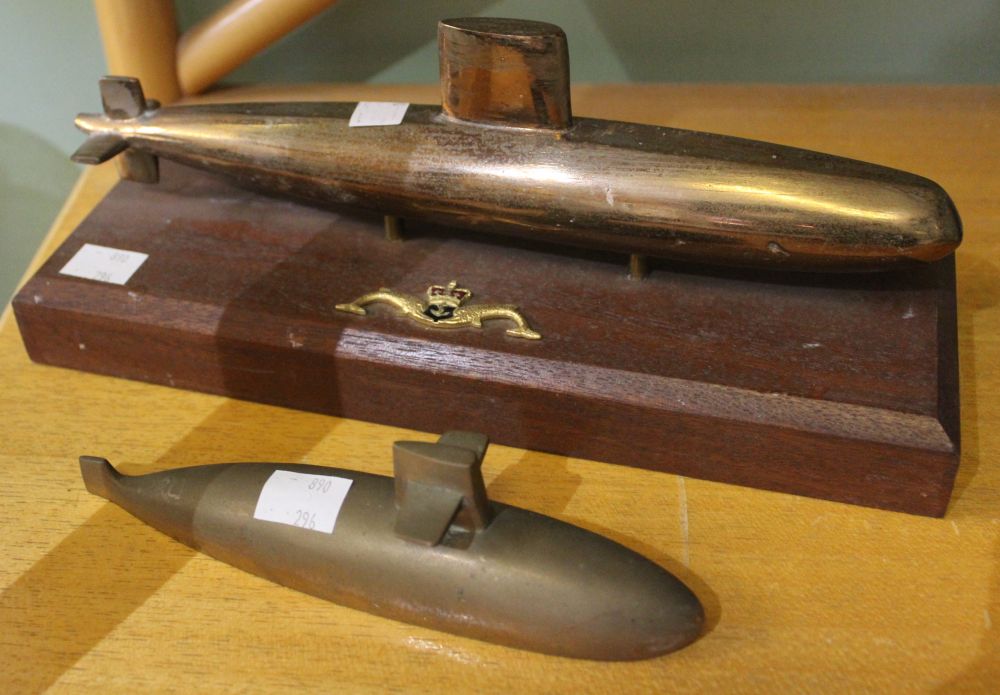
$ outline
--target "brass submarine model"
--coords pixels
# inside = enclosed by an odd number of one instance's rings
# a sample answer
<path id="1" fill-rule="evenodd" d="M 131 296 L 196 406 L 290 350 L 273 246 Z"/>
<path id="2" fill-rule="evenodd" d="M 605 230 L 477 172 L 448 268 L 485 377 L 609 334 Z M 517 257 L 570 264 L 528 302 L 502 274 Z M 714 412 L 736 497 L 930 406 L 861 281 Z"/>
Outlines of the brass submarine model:
<path id="1" fill-rule="evenodd" d="M 104 114 L 80 114 L 75 124 L 89 136 L 72 159 L 92 165 L 119 155 L 119 171 L 127 179 L 156 182 L 158 156 L 221 174 L 246 187 L 328 206 L 350 206 L 377 211 L 391 220 L 409 219 L 630 254 L 635 260 L 648 256 L 729 265 L 822 271 L 878 270 L 940 259 L 953 251 L 961 241 L 961 223 L 949 196 L 934 182 L 906 172 L 839 157 L 757 141 L 649 125 L 572 117 L 570 105 L 568 48 L 564 32 L 551 24 L 494 18 L 443 20 L 438 27 L 442 106 L 410 105 L 398 125 L 351 127 L 354 103 L 259 103 L 163 106 L 146 100 L 137 79 L 111 76 L 100 81 Z"/>
<path id="2" fill-rule="evenodd" d="M 699 600 L 681 581 L 653 562 L 607 538 L 546 516 L 487 500 L 480 465 L 489 441 L 483 434 L 449 431 L 436 442 L 397 442 L 394 446 L 394 478 L 360 472 L 308 465 L 245 463 L 197 466 L 138 476 L 122 476 L 105 459 L 81 456 L 80 465 L 87 489 L 120 505 L 143 521 L 182 542 L 237 567 L 307 593 L 387 617 L 515 647 L 569 657 L 602 660 L 632 660 L 658 656 L 689 644 L 700 635 L 705 617 Z"/>

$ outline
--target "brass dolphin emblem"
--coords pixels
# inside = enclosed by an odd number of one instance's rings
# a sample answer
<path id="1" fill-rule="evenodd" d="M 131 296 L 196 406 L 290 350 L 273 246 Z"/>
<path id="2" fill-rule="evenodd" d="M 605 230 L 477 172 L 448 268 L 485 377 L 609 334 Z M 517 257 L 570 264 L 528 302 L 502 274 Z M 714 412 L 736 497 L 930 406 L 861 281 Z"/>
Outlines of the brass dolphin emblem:
<path id="1" fill-rule="evenodd" d="M 402 314 L 426 326 L 438 328 L 461 328 L 466 327 L 481 328 L 484 320 L 505 319 L 513 322 L 516 326 L 505 331 L 509 336 L 535 340 L 540 339 L 541 335 L 530 327 L 515 305 L 485 305 L 463 306 L 464 302 L 473 295 L 471 290 L 457 286 L 457 282 L 453 281 L 446 286 L 432 285 L 427 290 L 425 300 L 409 295 L 402 294 L 386 288 L 360 296 L 351 302 L 335 305 L 338 310 L 363 316 L 367 314 L 366 305 L 379 302 L 393 306 Z"/>

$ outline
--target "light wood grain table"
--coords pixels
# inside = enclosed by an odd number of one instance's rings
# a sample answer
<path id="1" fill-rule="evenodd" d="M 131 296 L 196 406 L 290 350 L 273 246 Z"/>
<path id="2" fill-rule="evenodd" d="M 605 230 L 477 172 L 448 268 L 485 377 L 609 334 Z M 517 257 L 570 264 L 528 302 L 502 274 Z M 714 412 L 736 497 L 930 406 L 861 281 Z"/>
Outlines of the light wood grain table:
<path id="1" fill-rule="evenodd" d="M 637 663 L 597 663 L 536 655 L 418 628 L 326 603 L 241 572 L 174 542 L 84 489 L 76 461 L 80 454 L 102 455 L 132 473 L 203 463 L 246 460 L 305 461 L 391 474 L 390 443 L 402 437 L 433 439 L 436 433 L 418 433 L 31 364 L 8 306 L 0 322 L 0 692 L 58 691 L 446 691 L 951 692 L 1000 690 L 1000 128 L 1000 89 L 992 87 L 580 86 L 573 94 L 578 114 L 657 123 L 781 142 L 908 169 L 936 180 L 951 193 L 965 222 L 966 238 L 958 253 L 963 455 L 953 502 L 944 520 L 921 518 L 501 447 L 491 449 L 483 469 L 493 497 L 607 534 L 668 567 L 696 590 L 707 607 L 708 629 L 698 642 L 677 654 Z M 85 173 L 34 261 L 46 258 L 115 182 L 114 171 L 103 166 Z M 435 101 L 435 87 L 343 86 L 247 91 L 236 96 Z"/>

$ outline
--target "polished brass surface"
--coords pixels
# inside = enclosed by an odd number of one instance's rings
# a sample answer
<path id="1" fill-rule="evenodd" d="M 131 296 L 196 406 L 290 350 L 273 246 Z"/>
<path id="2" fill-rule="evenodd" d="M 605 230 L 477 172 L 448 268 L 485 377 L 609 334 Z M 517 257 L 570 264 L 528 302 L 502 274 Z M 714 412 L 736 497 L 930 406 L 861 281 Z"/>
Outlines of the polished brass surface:
<path id="1" fill-rule="evenodd" d="M 401 314 L 426 326 L 436 328 L 482 328 L 483 322 L 489 320 L 510 320 L 516 326 L 506 330 L 507 335 L 533 340 L 540 339 L 541 335 L 531 327 L 515 305 L 483 305 L 463 306 L 464 302 L 472 296 L 471 290 L 457 287 L 457 283 L 453 281 L 446 286 L 433 285 L 427 289 L 426 300 L 384 288 L 361 296 L 348 303 L 337 304 L 335 309 L 362 316 L 368 315 L 365 306 L 374 303 L 386 303 L 396 308 Z"/>
<path id="2" fill-rule="evenodd" d="M 484 435 L 450 431 L 436 443 L 398 442 L 394 448 L 395 478 L 310 465 L 259 463 L 207 465 L 131 477 L 120 474 L 103 458 L 81 457 L 81 471 L 88 490 L 112 501 L 159 530 L 218 559 L 307 593 L 388 617 L 521 648 L 576 658 L 622 660 L 654 657 L 685 646 L 699 636 L 705 618 L 698 598 L 670 573 L 640 555 L 604 537 L 551 518 L 488 500 L 479 468 L 488 443 Z M 258 519 L 253 514 L 264 485 L 275 471 L 337 476 L 352 481 L 332 533 Z"/>
<path id="3" fill-rule="evenodd" d="M 146 101 L 142 87 L 138 80 L 123 80 L 112 78 L 105 78 L 100 81 L 100 87 L 103 109 L 108 118 L 118 120 L 125 120 L 138 117 L 144 114 L 150 106 Z"/>
<path id="4" fill-rule="evenodd" d="M 156 183 L 160 177 L 157 158 L 153 155 L 135 148 L 128 149 L 128 142 L 109 134 L 102 138 L 100 144 L 89 141 L 73 156 L 76 161 L 89 164 L 99 163 L 117 155 L 116 167 L 121 178 L 144 183 Z M 124 80 L 113 78 L 105 78 L 100 81 L 100 89 L 103 109 L 108 118 L 114 120 L 124 120 L 133 119 L 150 112 L 155 112 L 160 106 L 157 101 L 146 99 L 141 85 L 138 80 Z M 113 142 L 108 139 L 113 138 L 118 142 Z"/>
<path id="5" fill-rule="evenodd" d="M 384 218 L 385 239 L 389 241 L 402 241 L 405 227 L 403 220 L 397 216 L 387 215 Z"/>
<path id="6" fill-rule="evenodd" d="M 484 528 L 493 519 L 480 469 L 482 459 L 488 445 L 488 438 L 480 433 L 450 432 L 443 434 L 437 444 L 418 442 L 397 442 L 394 448 L 394 473 L 396 505 L 398 509 L 395 530 L 397 536 L 429 545 L 437 545 L 449 527 L 455 527 L 453 533 L 471 534 Z"/>
<path id="7" fill-rule="evenodd" d="M 124 152 L 115 160 L 119 175 L 124 179 L 144 183 L 156 183 L 159 179 L 159 169 L 158 160 L 156 156 L 137 150 L 131 149 Z"/>
<path id="8" fill-rule="evenodd" d="M 648 262 L 645 256 L 638 254 L 631 254 L 629 260 L 629 278 L 636 280 L 642 280 L 648 273 Z"/>
<path id="9" fill-rule="evenodd" d="M 488 17 L 443 20 L 439 25 L 439 56 L 442 109 L 446 115 L 459 119 L 499 125 L 555 129 L 567 129 L 572 123 L 570 101 L 569 62 L 566 36 L 559 27 L 547 23 Z"/>
<path id="10" fill-rule="evenodd" d="M 551 26 L 505 20 L 453 20 L 441 25 L 443 107 L 412 105 L 398 126 L 352 128 L 347 125 L 355 104 L 331 103 L 242 104 L 164 107 L 121 119 L 120 94 L 135 95 L 128 78 L 106 78 L 123 82 L 108 114 L 79 115 L 76 125 L 91 136 L 75 157 L 86 164 L 124 151 L 165 157 L 227 175 L 246 186 L 327 205 L 364 207 L 388 215 L 617 252 L 700 262 L 804 270 L 879 270 L 910 262 L 932 262 L 952 252 L 961 241 L 961 223 L 950 198 L 938 185 L 919 176 L 871 164 L 773 144 L 655 126 L 571 117 L 560 69 L 565 43 Z"/>

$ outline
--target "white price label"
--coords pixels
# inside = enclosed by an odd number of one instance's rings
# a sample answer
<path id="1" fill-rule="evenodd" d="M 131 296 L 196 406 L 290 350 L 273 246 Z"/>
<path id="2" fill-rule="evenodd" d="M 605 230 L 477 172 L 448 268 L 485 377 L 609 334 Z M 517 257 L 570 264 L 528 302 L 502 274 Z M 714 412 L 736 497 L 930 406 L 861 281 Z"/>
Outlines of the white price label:
<path id="1" fill-rule="evenodd" d="M 384 102 L 359 102 L 351 116 L 348 127 L 371 126 L 386 126 L 399 125 L 402 121 L 410 103 Z"/>
<path id="2" fill-rule="evenodd" d="M 255 519 L 285 524 L 332 534 L 343 503 L 353 481 L 345 478 L 280 470 L 275 470 L 263 486 L 253 515 Z"/>
<path id="3" fill-rule="evenodd" d="M 87 243 L 67 262 L 59 272 L 66 275 L 120 285 L 124 285 L 147 259 L 148 254 L 111 248 Z"/>

